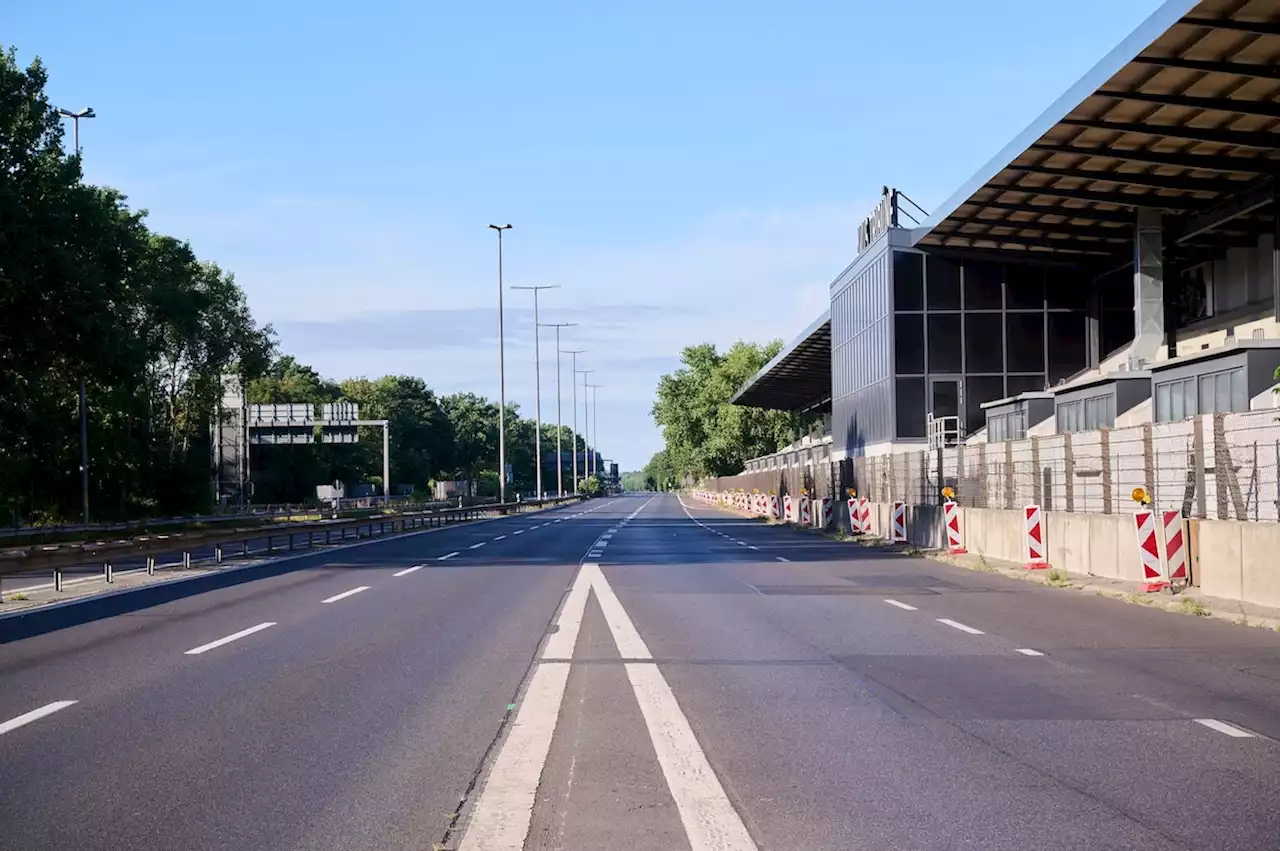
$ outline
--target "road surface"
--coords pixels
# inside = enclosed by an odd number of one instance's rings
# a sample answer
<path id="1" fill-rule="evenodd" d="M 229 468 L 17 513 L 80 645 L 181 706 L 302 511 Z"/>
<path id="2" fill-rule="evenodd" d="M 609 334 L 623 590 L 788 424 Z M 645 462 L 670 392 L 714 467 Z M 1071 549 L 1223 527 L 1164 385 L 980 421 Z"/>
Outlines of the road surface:
<path id="1" fill-rule="evenodd" d="M 1280 634 L 1180 616 L 770 527 L 665 497 L 629 496 L 309 556 L 295 572 L 0 646 L 0 849 L 378 849 L 832 849 L 1276 849 L 1280 831 Z"/>

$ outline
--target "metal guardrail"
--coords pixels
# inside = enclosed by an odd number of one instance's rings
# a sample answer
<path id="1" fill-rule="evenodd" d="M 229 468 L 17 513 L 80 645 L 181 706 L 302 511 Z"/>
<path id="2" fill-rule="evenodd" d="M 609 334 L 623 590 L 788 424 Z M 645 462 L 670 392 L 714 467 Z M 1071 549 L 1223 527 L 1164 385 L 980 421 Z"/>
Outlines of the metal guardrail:
<path id="1" fill-rule="evenodd" d="M 578 496 L 426 511 L 349 520 L 327 520 L 240 528 L 141 536 L 125 540 L 39 545 L 0 551 L 0 576 L 46 570 L 54 571 L 55 590 L 62 591 L 62 569 L 101 562 L 107 582 L 111 582 L 114 564 L 125 558 L 147 556 L 147 573 L 154 574 L 155 556 L 164 553 L 182 553 L 184 567 L 190 567 L 192 551 L 214 547 L 216 562 L 222 563 L 227 545 L 241 544 L 241 554 L 247 556 L 249 541 L 266 539 L 269 553 L 275 551 L 275 540 L 282 540 L 290 551 L 298 547 L 300 537 L 310 549 L 322 534 L 324 544 L 333 544 L 335 535 L 345 542 L 353 532 L 355 539 L 438 527 L 480 518 L 502 516 L 574 502 Z"/>

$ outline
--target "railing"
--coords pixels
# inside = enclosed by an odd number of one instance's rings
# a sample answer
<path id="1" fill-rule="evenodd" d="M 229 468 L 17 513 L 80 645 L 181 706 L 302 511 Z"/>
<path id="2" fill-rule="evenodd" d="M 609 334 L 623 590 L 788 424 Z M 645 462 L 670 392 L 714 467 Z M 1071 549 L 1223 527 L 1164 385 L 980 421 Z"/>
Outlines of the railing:
<path id="1" fill-rule="evenodd" d="M 307 549 L 313 547 L 321 535 L 324 544 L 346 541 L 349 536 L 357 539 L 437 527 L 487 517 L 496 517 L 570 503 L 580 498 L 570 497 L 404 513 L 390 516 L 280 524 L 276 525 L 143 536 L 123 540 L 43 545 L 0 551 L 0 575 L 49 570 L 54 572 L 55 590 L 61 590 L 63 568 L 101 563 L 106 579 L 111 582 L 114 564 L 125 558 L 146 556 L 148 573 L 153 575 L 156 565 L 155 556 L 164 553 L 182 553 L 184 566 L 190 566 L 192 551 L 214 547 L 216 562 L 221 563 L 228 545 L 240 544 L 242 554 L 247 556 L 249 541 L 266 540 L 268 553 L 275 552 L 277 540 L 287 544 L 287 550 L 293 550 L 305 539 Z"/>
<path id="2" fill-rule="evenodd" d="M 931 413 L 927 415 L 926 426 L 926 433 L 929 449 L 934 450 L 957 445 L 960 441 L 962 434 L 958 416 L 934 417 Z"/>

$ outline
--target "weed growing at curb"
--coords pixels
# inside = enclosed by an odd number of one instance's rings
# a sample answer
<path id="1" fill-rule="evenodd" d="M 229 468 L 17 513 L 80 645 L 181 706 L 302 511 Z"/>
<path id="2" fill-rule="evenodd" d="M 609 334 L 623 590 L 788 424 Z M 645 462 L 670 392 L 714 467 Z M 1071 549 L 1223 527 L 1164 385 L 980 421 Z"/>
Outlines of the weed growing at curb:
<path id="1" fill-rule="evenodd" d="M 1183 613 L 1199 617 L 1205 617 L 1209 615 L 1209 610 L 1201 602 L 1189 597 L 1182 597 L 1177 604 L 1177 610 Z"/>
<path id="2" fill-rule="evenodd" d="M 1070 587 L 1072 583 L 1067 573 L 1058 569 L 1050 569 L 1045 577 L 1046 584 L 1055 587 Z"/>

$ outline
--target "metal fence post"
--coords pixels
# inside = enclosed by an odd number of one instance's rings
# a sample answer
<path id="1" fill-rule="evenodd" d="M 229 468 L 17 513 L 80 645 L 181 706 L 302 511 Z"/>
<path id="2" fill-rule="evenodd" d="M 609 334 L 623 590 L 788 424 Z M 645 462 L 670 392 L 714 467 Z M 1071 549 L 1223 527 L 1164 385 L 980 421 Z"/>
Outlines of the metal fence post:
<path id="1" fill-rule="evenodd" d="M 152 576 L 155 574 L 156 560 L 154 555 L 148 555 L 146 562 L 147 575 Z"/>
<path id="2" fill-rule="evenodd" d="M 104 578 L 107 583 L 113 583 L 114 580 L 113 575 L 113 567 L 112 562 L 108 561 L 104 563 Z"/>
<path id="3" fill-rule="evenodd" d="M 1113 484 L 1110 448 L 1110 430 L 1103 427 L 1100 431 L 1101 470 L 1102 503 L 1104 514 L 1112 514 L 1114 509 L 1112 488 Z"/>

